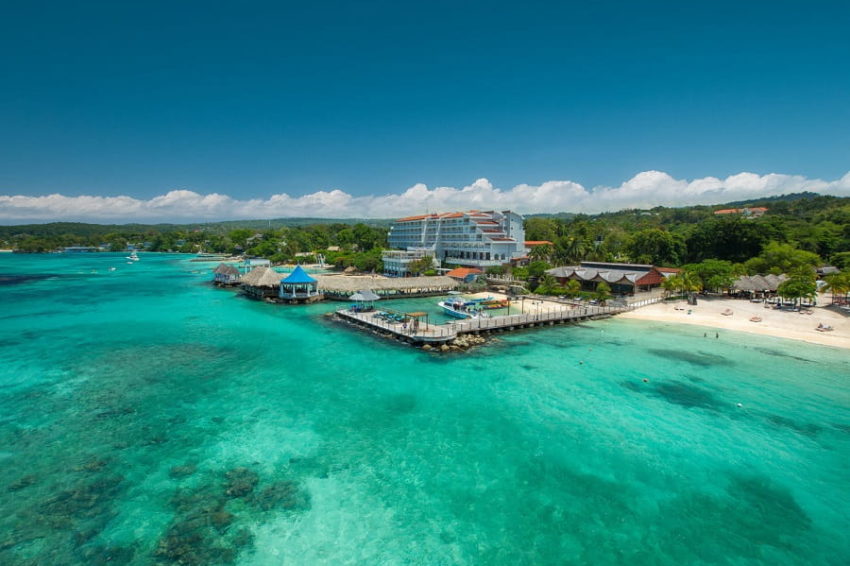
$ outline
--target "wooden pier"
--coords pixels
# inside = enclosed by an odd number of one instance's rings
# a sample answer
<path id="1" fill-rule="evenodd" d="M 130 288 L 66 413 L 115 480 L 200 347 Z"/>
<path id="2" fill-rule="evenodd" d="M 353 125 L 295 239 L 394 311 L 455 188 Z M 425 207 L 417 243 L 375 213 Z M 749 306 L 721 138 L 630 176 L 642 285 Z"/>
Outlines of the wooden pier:
<path id="1" fill-rule="evenodd" d="M 536 312 L 494 316 L 487 318 L 464 319 L 443 324 L 419 324 L 417 328 L 412 322 L 393 322 L 385 320 L 378 316 L 379 311 L 357 312 L 347 309 L 337 310 L 335 314 L 340 319 L 358 326 L 363 327 L 402 341 L 418 345 L 440 345 L 449 343 L 464 335 L 476 335 L 506 332 L 522 329 L 577 322 L 606 317 L 626 311 L 628 307 L 582 306 L 570 308 L 543 310 Z"/>

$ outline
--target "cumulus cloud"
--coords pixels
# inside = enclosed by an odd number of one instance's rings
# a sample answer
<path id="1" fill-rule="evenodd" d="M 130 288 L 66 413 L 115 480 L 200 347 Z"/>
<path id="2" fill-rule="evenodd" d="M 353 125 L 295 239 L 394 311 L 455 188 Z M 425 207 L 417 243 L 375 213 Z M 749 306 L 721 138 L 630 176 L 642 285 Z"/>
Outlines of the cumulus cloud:
<path id="1" fill-rule="evenodd" d="M 744 172 L 724 178 L 708 177 L 691 180 L 676 179 L 662 171 L 645 171 L 615 187 L 601 186 L 588 188 L 571 181 L 548 181 L 538 185 L 521 184 L 508 189 L 496 188 L 489 180 L 482 178 L 465 187 L 428 187 L 420 182 L 397 194 L 354 196 L 338 189 L 297 196 L 280 193 L 264 198 L 241 200 L 217 193 L 203 194 L 188 190 L 177 190 L 146 200 L 123 196 L 86 196 L 70 197 L 59 194 L 40 196 L 0 196 L 0 222 L 6 224 L 37 221 L 152 222 L 181 221 L 190 222 L 235 219 L 254 219 L 288 217 L 356 218 L 389 218 L 417 213 L 481 208 L 510 209 L 523 213 L 568 211 L 592 213 L 625 209 L 719 203 L 806 191 L 850 197 L 850 171 L 839 179 L 831 181 L 781 174 L 760 175 Z"/>

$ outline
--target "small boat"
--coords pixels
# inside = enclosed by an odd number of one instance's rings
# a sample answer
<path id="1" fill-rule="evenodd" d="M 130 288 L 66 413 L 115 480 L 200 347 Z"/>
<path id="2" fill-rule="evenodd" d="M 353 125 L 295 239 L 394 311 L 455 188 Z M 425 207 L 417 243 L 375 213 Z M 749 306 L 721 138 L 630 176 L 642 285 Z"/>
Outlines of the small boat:
<path id="1" fill-rule="evenodd" d="M 445 313 L 452 317 L 461 319 L 474 318 L 478 316 L 478 311 L 473 308 L 473 304 L 462 300 L 454 299 L 437 302 L 439 306 L 442 308 Z"/>
<path id="2" fill-rule="evenodd" d="M 235 261 L 229 254 L 215 253 L 204 252 L 200 252 L 194 257 L 188 261 L 195 262 L 205 262 L 228 261 L 226 260 Z"/>
<path id="3" fill-rule="evenodd" d="M 133 261 L 139 261 L 140 259 L 136 252 L 137 251 L 133 251 L 130 256 L 127 256 L 126 259 Z"/>
<path id="4" fill-rule="evenodd" d="M 491 300 L 486 300 L 481 303 L 481 307 L 484 309 L 499 309 L 506 308 L 510 306 L 510 301 L 507 299 L 489 299 Z"/>
<path id="5" fill-rule="evenodd" d="M 115 267 L 110 267 L 109 266 L 108 271 L 113 272 L 111 271 L 116 271 L 117 268 Z"/>

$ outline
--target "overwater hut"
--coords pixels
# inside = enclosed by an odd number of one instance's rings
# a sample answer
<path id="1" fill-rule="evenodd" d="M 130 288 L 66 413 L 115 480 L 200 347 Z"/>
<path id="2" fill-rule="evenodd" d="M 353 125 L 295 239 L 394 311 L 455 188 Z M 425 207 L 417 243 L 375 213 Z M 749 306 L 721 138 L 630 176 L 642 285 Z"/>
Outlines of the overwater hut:
<path id="1" fill-rule="evenodd" d="M 374 309 L 374 302 L 382 298 L 370 289 L 366 289 L 355 293 L 349 297 L 349 300 L 353 301 L 357 304 L 354 305 L 352 310 L 357 311 L 366 311 Z"/>
<path id="2" fill-rule="evenodd" d="M 442 295 L 457 288 L 459 284 L 456 280 L 443 276 L 397 278 L 369 277 L 348 277 L 329 275 L 317 275 L 319 289 L 326 298 L 344 301 L 348 301 L 350 296 L 368 286 L 375 294 L 383 299 L 396 298 L 406 298 Z"/>
<path id="3" fill-rule="evenodd" d="M 235 266 L 225 263 L 220 263 L 214 270 L 214 284 L 221 286 L 227 286 L 239 284 L 241 274 Z"/>
<path id="4" fill-rule="evenodd" d="M 241 289 L 247 296 L 258 299 L 274 298 L 278 296 L 280 280 L 285 276 L 275 271 L 270 267 L 258 267 L 240 278 Z"/>
<path id="5" fill-rule="evenodd" d="M 323 298 L 318 289 L 318 280 L 312 277 L 298 264 L 291 273 L 280 281 L 279 286 L 279 298 L 285 302 L 292 303 L 306 303 L 318 301 Z"/>

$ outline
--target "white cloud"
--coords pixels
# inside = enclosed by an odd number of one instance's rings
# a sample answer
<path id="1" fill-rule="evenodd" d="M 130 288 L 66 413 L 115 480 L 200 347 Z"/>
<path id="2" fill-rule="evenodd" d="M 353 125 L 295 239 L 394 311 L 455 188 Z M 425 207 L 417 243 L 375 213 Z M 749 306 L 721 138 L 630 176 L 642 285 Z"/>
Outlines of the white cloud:
<path id="1" fill-rule="evenodd" d="M 107 197 L 91 196 L 68 197 L 58 194 L 34 197 L 26 196 L 0 196 L 0 222 L 7 224 L 31 221 L 159 222 L 166 221 L 206 221 L 230 219 L 256 219 L 286 217 L 365 218 L 389 218 L 417 213 L 481 208 L 512 209 L 522 213 L 570 211 L 591 213 L 629 208 L 647 208 L 660 205 L 669 206 L 712 204 L 805 191 L 850 197 L 850 172 L 833 182 L 793 175 L 740 173 L 723 179 L 708 177 L 688 181 L 674 178 L 662 171 L 645 171 L 616 187 L 599 186 L 588 189 L 572 181 L 548 181 L 538 185 L 521 184 L 509 189 L 499 189 L 484 177 L 463 188 L 437 187 L 430 189 L 421 182 L 397 194 L 355 197 L 341 190 L 321 191 L 297 197 L 281 193 L 262 199 L 237 200 L 222 194 L 201 194 L 187 190 L 175 190 L 148 200 L 142 200 L 126 196 Z"/>

